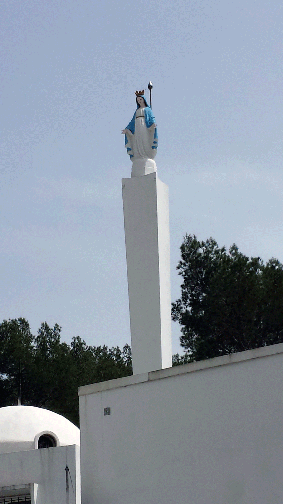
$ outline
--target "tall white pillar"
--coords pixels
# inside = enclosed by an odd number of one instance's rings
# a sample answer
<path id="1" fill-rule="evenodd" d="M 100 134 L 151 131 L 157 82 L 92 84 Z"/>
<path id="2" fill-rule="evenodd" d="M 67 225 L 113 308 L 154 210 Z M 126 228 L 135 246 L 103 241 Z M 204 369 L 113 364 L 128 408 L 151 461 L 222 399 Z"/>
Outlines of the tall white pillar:
<path id="1" fill-rule="evenodd" d="M 158 179 L 157 173 L 122 179 L 127 267 L 130 314 L 131 338 L 133 366 L 133 373 L 137 374 L 165 368 L 172 366 L 171 319 L 170 268 L 169 202 L 168 195 L 168 187 Z"/>

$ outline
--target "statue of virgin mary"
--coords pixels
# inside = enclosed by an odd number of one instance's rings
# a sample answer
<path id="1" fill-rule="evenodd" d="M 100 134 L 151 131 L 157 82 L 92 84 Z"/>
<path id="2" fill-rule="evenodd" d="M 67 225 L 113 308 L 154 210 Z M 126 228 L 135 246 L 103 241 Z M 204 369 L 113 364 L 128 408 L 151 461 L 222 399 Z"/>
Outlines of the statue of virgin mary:
<path id="1" fill-rule="evenodd" d="M 154 116 L 145 98 L 144 91 L 136 91 L 136 98 L 137 108 L 132 119 L 127 126 L 122 132 L 125 136 L 125 146 L 132 162 L 132 177 L 146 175 L 157 171 L 156 164 L 154 160 L 157 152 L 158 140 L 157 129 Z"/>

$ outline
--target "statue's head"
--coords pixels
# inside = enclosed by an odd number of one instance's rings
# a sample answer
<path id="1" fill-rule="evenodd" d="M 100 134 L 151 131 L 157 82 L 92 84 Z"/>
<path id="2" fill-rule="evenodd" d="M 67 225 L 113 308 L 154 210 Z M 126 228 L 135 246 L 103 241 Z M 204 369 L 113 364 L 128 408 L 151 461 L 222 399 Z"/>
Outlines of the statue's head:
<path id="1" fill-rule="evenodd" d="M 136 98 L 137 108 L 143 107 L 147 107 L 150 105 L 148 105 L 144 95 L 144 90 L 140 91 L 136 91 Z"/>

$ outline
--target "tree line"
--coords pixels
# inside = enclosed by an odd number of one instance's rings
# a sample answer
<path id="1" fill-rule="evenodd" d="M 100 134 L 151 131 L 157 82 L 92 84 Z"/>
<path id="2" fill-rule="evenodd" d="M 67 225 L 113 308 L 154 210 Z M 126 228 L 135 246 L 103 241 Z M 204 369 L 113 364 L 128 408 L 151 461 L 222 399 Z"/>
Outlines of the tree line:
<path id="1" fill-rule="evenodd" d="M 125 345 L 122 350 L 118 347 L 109 348 L 105 346 L 90 346 L 79 336 L 73 337 L 70 344 L 61 341 L 61 327 L 57 324 L 50 328 L 46 322 L 42 323 L 36 335 L 32 335 L 28 321 L 23 318 L 4 320 L 0 325 L 0 407 L 21 403 L 45 408 L 61 414 L 77 425 L 79 421 L 78 398 L 78 387 L 88 384 L 126 376 L 132 374 L 131 350 L 129 345 Z"/>
<path id="2" fill-rule="evenodd" d="M 199 241 L 195 235 L 186 235 L 181 246 L 181 259 L 177 267 L 178 271 L 182 278 L 181 295 L 172 305 L 172 318 L 181 325 L 181 333 L 180 342 L 185 352 L 184 356 L 175 358 L 180 363 L 192 360 L 200 360 L 265 346 L 283 342 L 283 266 L 278 260 L 273 258 L 264 263 L 260 257 L 248 257 L 240 252 L 235 244 L 231 246 L 228 251 L 225 247 L 219 247 L 216 241 L 211 238 L 205 241 Z"/>

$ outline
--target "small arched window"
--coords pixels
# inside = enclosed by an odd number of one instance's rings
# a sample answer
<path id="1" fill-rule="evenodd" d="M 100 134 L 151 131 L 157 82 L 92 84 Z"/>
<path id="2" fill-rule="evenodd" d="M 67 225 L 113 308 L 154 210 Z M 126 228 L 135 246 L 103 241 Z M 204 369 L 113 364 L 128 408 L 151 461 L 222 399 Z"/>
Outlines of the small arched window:
<path id="1" fill-rule="evenodd" d="M 42 434 L 38 439 L 38 449 L 45 448 L 57 447 L 57 442 L 55 438 L 51 435 L 46 433 L 44 434 Z"/>

